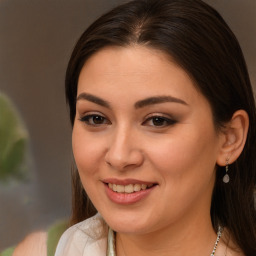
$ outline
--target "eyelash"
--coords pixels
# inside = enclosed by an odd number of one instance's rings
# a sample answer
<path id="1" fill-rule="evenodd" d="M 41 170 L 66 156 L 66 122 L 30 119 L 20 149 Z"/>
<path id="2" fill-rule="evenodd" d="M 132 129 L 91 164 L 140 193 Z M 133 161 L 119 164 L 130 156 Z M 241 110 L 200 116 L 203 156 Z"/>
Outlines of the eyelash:
<path id="1" fill-rule="evenodd" d="M 86 115 L 78 119 L 80 120 L 80 121 L 85 123 L 90 126 L 97 126 L 95 127 L 107 124 L 111 124 L 110 121 L 109 121 L 103 116 L 99 114 L 88 114 L 90 115 Z M 103 123 L 95 123 L 95 119 L 94 121 L 92 120 L 96 118 L 100 118 Z M 93 123 L 92 123 L 89 121 L 93 121 Z"/>
<path id="2" fill-rule="evenodd" d="M 151 116 L 145 120 L 142 124 L 142 125 L 146 125 L 149 122 L 153 123 L 149 126 L 157 127 L 158 128 L 162 128 L 167 127 L 171 125 L 174 125 L 177 121 L 173 119 L 169 118 L 159 115 L 153 115 L 155 116 Z M 154 120 L 155 121 L 159 122 L 159 120 L 161 124 L 160 125 L 154 124 Z"/>
<path id="3" fill-rule="evenodd" d="M 160 115 L 155 115 L 147 118 L 142 124 L 144 126 L 146 126 L 148 124 L 152 127 L 162 128 L 167 127 L 171 125 L 174 125 L 177 121 L 173 119 L 168 118 Z M 89 114 L 79 118 L 80 121 L 85 123 L 90 126 L 98 127 L 104 125 L 108 125 L 112 123 L 109 120 L 103 116 L 99 114 Z M 159 122 L 160 120 L 160 125 L 155 123 L 153 122 Z M 96 118 L 97 118 L 99 122 L 98 124 Z M 148 123 L 151 122 L 151 124 Z"/>

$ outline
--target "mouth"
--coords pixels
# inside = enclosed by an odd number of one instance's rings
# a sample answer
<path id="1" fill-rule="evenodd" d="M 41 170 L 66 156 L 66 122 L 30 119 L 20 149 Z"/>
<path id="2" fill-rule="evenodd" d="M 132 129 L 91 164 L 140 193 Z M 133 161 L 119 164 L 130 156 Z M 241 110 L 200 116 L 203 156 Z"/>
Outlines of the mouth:
<path id="1" fill-rule="evenodd" d="M 143 200 L 153 193 L 154 189 L 158 184 L 156 183 L 143 181 L 132 179 L 118 180 L 120 179 L 110 178 L 112 179 L 107 179 L 103 180 L 106 190 L 106 194 L 111 201 L 117 204 L 122 205 L 131 205 L 138 202 Z"/>
<path id="2" fill-rule="evenodd" d="M 108 187 L 113 191 L 117 193 L 124 193 L 129 194 L 137 192 L 151 188 L 157 184 L 134 184 L 122 185 L 110 183 L 107 183 Z"/>

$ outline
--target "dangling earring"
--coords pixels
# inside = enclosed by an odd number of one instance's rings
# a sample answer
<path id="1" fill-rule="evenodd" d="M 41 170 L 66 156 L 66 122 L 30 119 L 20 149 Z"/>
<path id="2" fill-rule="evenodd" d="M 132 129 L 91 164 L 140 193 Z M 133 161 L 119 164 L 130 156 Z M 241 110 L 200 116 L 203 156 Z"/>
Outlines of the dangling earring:
<path id="1" fill-rule="evenodd" d="M 229 175 L 228 174 L 229 161 L 227 159 L 226 164 L 226 165 L 225 169 L 226 173 L 223 178 L 223 182 L 225 183 L 229 183 L 230 179 Z"/>

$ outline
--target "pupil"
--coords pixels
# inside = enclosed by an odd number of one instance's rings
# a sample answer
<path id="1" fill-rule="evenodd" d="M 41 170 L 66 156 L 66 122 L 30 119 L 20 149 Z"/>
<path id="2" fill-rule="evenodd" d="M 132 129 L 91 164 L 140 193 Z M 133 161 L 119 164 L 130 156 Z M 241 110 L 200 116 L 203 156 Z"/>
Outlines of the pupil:
<path id="1" fill-rule="evenodd" d="M 153 119 L 153 123 L 156 127 L 157 126 L 163 125 L 164 119 L 162 118 L 157 117 Z"/>
<path id="2" fill-rule="evenodd" d="M 99 116 L 95 116 L 94 118 L 93 116 L 93 122 L 96 124 L 101 124 L 103 121 L 103 117 Z"/>

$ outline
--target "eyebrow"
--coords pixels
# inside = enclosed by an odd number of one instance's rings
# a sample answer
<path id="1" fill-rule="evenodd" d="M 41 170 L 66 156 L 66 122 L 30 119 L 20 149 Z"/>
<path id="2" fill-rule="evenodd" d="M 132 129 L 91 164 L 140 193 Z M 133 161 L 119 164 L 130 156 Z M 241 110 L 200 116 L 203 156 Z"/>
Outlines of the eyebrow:
<path id="1" fill-rule="evenodd" d="M 173 103 L 177 103 L 185 105 L 189 105 L 183 100 L 172 96 L 153 96 L 155 97 L 150 97 L 136 102 L 134 106 L 136 109 L 146 107 L 146 106 L 158 104 L 170 102 Z M 76 101 L 82 100 L 86 100 L 104 107 L 111 109 L 111 106 L 109 102 L 91 94 L 86 93 L 82 93 L 77 97 Z"/>
<path id="2" fill-rule="evenodd" d="M 109 102 L 106 101 L 98 97 L 91 94 L 86 93 L 82 93 L 77 97 L 76 101 L 82 100 L 86 100 L 99 105 L 107 108 L 111 108 Z"/>
<path id="3" fill-rule="evenodd" d="M 189 105 L 183 100 L 175 97 L 169 96 L 158 96 L 154 97 L 150 97 L 143 100 L 139 101 L 135 103 L 135 107 L 136 109 L 145 107 L 145 106 L 157 104 L 166 103 L 166 102 L 177 103 L 185 105 Z"/>

